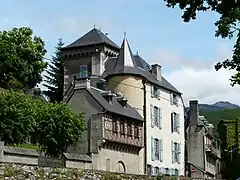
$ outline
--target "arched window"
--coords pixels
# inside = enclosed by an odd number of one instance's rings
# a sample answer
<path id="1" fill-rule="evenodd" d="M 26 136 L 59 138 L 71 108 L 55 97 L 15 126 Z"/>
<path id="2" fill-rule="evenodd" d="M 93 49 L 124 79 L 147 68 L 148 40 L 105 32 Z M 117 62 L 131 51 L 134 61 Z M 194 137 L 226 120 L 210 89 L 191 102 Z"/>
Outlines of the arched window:
<path id="1" fill-rule="evenodd" d="M 126 173 L 126 171 L 124 163 L 121 161 L 120 160 L 117 164 L 117 172 L 120 173 Z"/>

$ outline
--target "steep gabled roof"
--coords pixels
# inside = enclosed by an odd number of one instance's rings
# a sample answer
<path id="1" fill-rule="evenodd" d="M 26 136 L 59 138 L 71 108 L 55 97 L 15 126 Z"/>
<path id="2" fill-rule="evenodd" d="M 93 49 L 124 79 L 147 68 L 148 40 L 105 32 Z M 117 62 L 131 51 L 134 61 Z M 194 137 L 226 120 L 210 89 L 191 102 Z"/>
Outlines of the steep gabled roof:
<path id="1" fill-rule="evenodd" d="M 118 102 L 117 97 L 113 96 L 112 99 L 112 104 L 111 104 L 105 99 L 104 98 L 99 90 L 96 88 L 91 87 L 90 89 L 86 89 L 99 104 L 106 110 L 113 113 L 128 117 L 142 121 L 143 121 L 143 119 L 139 113 L 138 113 L 136 109 L 135 109 L 131 106 L 128 103 L 126 106 L 126 108 L 125 108 Z"/>
<path id="2" fill-rule="evenodd" d="M 115 48 L 119 49 L 119 46 L 118 46 L 103 33 L 99 30 L 95 28 L 93 29 L 75 41 L 69 45 L 63 48 L 63 49 L 70 48 L 86 46 L 90 45 L 99 44 L 104 44 L 104 43 Z"/>

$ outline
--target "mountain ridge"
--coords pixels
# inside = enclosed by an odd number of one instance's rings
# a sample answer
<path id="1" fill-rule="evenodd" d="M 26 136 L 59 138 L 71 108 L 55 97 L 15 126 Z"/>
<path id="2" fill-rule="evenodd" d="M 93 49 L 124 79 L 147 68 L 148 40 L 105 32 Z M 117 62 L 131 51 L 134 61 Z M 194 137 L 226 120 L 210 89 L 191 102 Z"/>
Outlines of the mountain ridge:
<path id="1" fill-rule="evenodd" d="M 201 112 L 218 111 L 219 110 L 229 109 L 233 109 L 240 108 L 240 106 L 236 104 L 231 103 L 228 101 L 219 101 L 213 104 L 199 104 L 199 110 L 201 115 Z M 189 109 L 189 107 L 186 107 L 187 112 Z"/>

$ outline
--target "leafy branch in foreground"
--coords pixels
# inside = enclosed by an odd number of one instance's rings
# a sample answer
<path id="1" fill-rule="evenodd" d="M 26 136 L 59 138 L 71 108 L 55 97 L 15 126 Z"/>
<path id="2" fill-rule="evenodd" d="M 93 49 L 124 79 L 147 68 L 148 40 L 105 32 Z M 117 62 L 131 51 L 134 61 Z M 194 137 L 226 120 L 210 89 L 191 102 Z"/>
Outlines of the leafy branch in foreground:
<path id="1" fill-rule="evenodd" d="M 184 22 L 188 22 L 191 20 L 195 20 L 197 16 L 197 12 L 211 11 L 215 12 L 220 15 L 220 19 L 214 24 L 217 28 L 216 33 L 215 32 L 216 37 L 229 38 L 229 39 L 236 38 L 236 42 L 233 50 L 233 54 L 231 59 L 227 59 L 222 62 L 219 62 L 214 66 L 217 71 L 223 68 L 237 71 L 230 79 L 232 87 L 233 86 L 240 83 L 240 26 L 239 28 L 240 22 L 240 5 L 239 1 L 233 0 L 220 0 L 222 1 L 216 0 L 188 0 L 164 0 L 169 8 L 174 8 L 178 5 L 181 10 L 183 10 L 183 14 L 182 17 Z"/>

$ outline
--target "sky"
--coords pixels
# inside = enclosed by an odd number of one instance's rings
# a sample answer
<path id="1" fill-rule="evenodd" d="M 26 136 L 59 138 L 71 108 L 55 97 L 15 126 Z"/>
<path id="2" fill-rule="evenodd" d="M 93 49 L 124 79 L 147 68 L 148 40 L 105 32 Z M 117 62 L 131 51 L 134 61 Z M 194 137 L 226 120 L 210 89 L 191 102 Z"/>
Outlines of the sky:
<path id="1" fill-rule="evenodd" d="M 33 29 L 34 35 L 39 36 L 45 41 L 47 52 L 46 57 L 50 58 L 53 53 L 59 38 L 62 38 L 66 45 L 69 44 L 89 31 L 95 26 L 103 32 L 107 32 L 109 37 L 120 46 L 125 32 L 133 53 L 137 53 L 141 56 L 150 64 L 157 63 L 161 65 L 163 76 L 175 86 L 178 90 L 182 92 L 186 107 L 189 100 L 197 100 L 201 103 L 205 103 L 212 104 L 218 101 L 228 101 L 240 105 L 240 86 L 231 87 L 229 80 L 233 72 L 226 70 L 214 71 L 214 64 L 231 57 L 233 44 L 234 42 L 230 40 L 224 40 L 215 37 L 215 29 L 214 22 L 219 18 L 217 14 L 210 12 L 199 13 L 196 20 L 189 23 L 184 23 L 181 18 L 182 12 L 179 8 L 171 9 L 166 7 L 163 0 L 117 0 L 113 1 L 109 0 L 91 0 L 85 1 L 73 0 L 69 1 L 63 0 L 43 0 L 39 1 L 25 0 L 10 0 L 6 1 L 0 0 L 1 9 L 0 14 L 0 30 L 8 30 L 15 27 L 27 26 Z"/>

